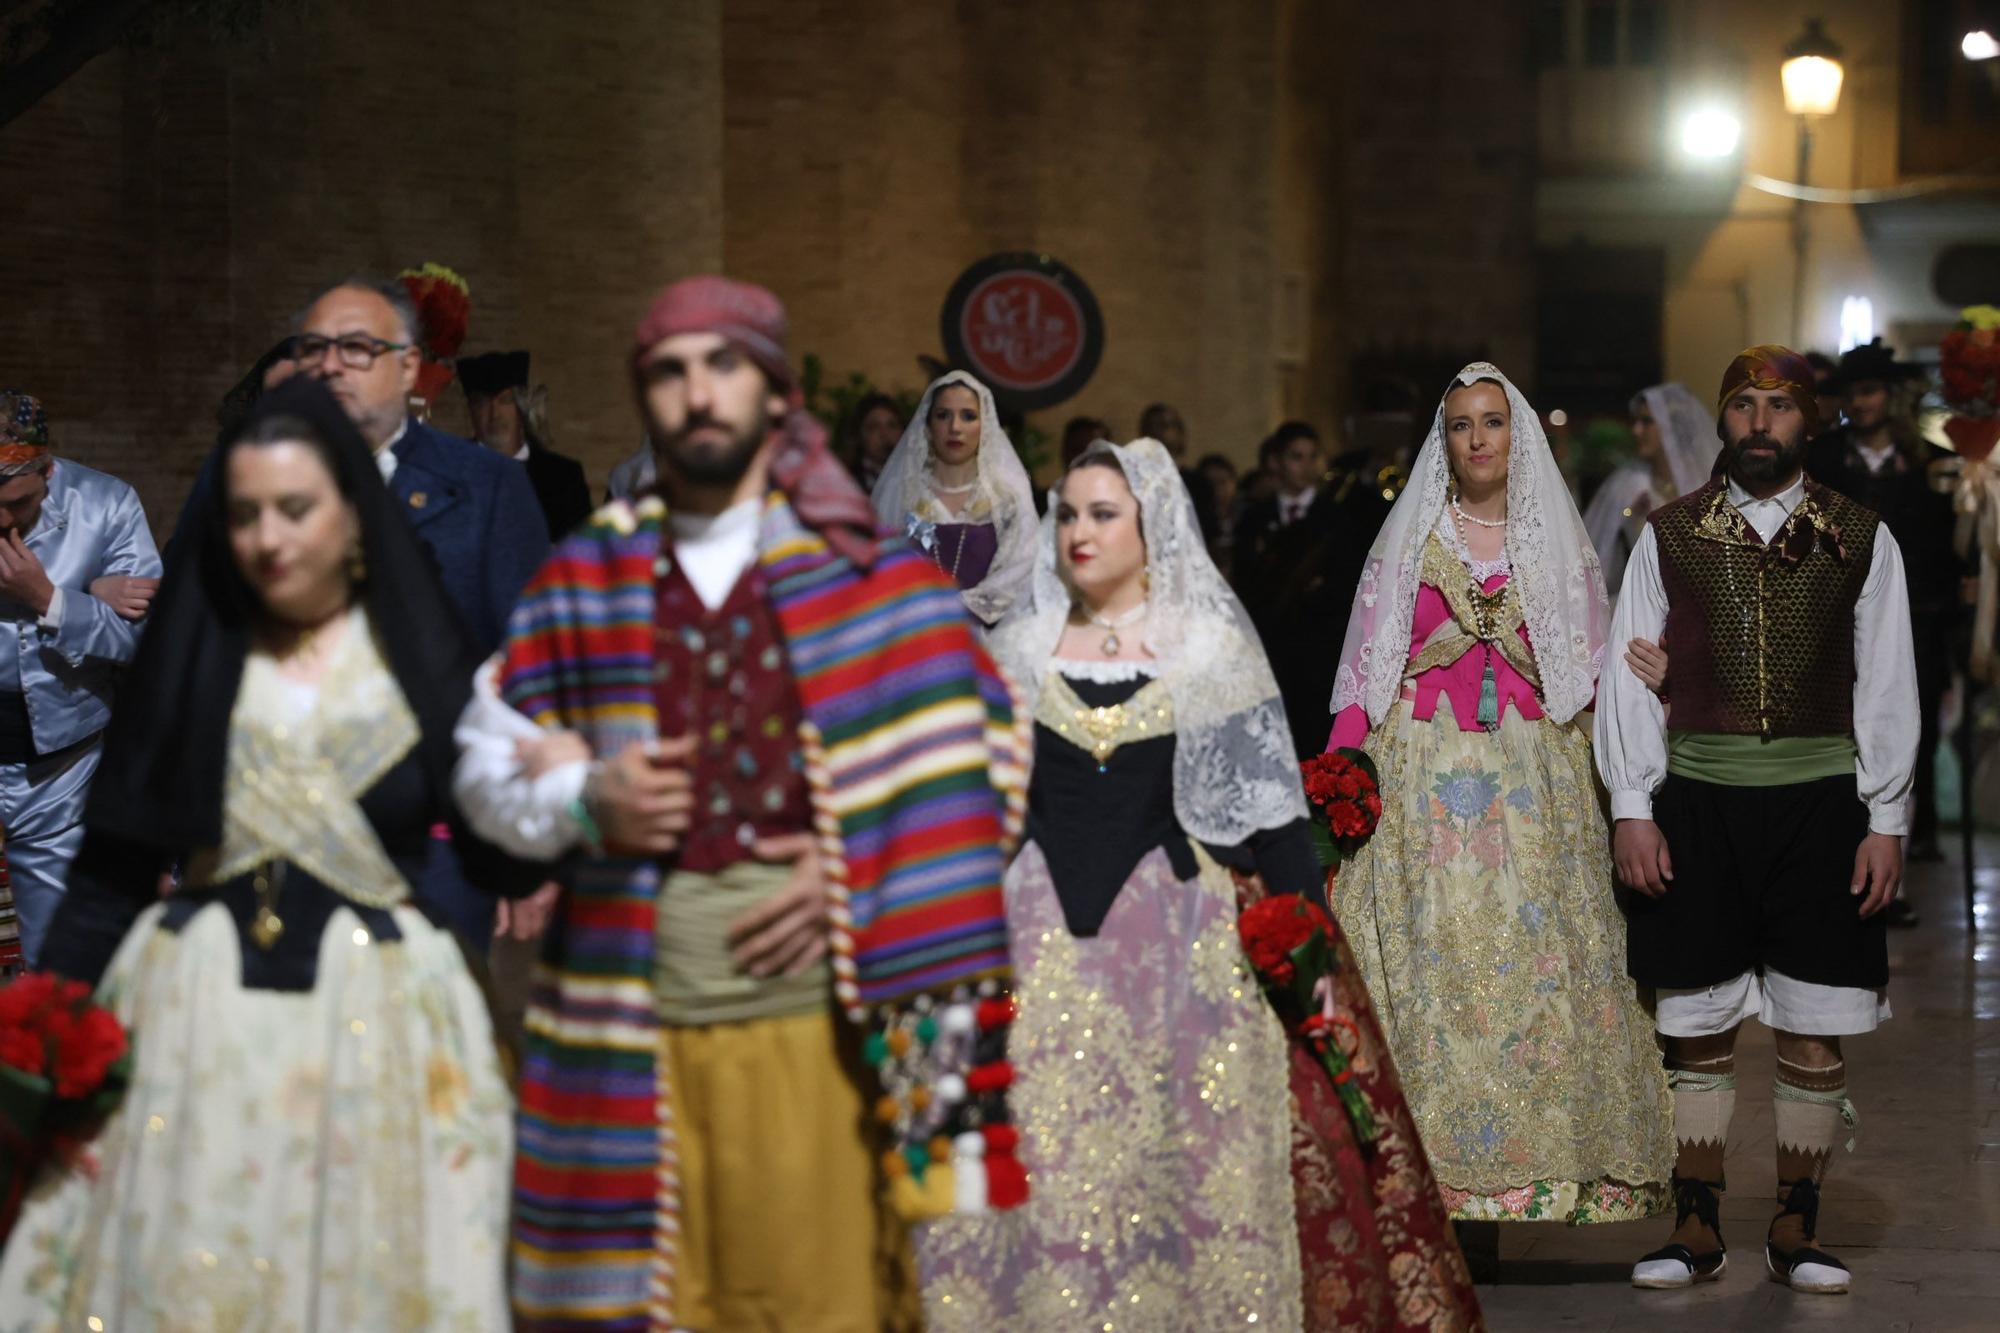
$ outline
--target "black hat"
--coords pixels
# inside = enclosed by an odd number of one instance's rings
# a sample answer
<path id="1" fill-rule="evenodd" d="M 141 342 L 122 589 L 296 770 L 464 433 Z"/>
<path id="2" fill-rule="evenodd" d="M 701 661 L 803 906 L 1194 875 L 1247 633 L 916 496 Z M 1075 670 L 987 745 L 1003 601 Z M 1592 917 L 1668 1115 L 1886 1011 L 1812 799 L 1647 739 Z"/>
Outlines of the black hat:
<path id="1" fill-rule="evenodd" d="M 1843 391 L 1859 383 L 1873 381 L 1891 385 L 1923 375 L 1922 368 L 1915 364 L 1895 361 L 1893 348 L 1886 347 L 1878 336 L 1867 344 L 1858 346 L 1842 354 L 1828 388 L 1834 391 Z"/>
<path id="2" fill-rule="evenodd" d="M 494 396 L 511 389 L 527 387 L 529 374 L 529 354 L 525 349 L 508 352 L 496 352 L 457 359 L 456 368 L 461 383 L 467 395 Z"/>

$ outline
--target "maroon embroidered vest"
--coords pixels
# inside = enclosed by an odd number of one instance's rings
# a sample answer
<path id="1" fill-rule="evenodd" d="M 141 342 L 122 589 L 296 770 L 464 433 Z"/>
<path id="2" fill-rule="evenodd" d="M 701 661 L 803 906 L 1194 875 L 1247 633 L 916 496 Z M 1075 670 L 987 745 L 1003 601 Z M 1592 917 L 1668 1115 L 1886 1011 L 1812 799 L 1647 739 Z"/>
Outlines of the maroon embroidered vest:
<path id="1" fill-rule="evenodd" d="M 744 572 L 721 606 L 710 612 L 668 551 L 665 575 L 656 581 L 655 642 L 655 691 L 662 737 L 695 736 L 693 822 L 675 862 L 681 869 L 711 874 L 748 858 L 756 838 L 810 830 L 812 815 L 797 737 L 802 714 L 775 617 L 759 571 L 754 566 Z"/>
<path id="2" fill-rule="evenodd" d="M 1879 521 L 1873 513 L 1810 480 L 1797 508 L 1766 545 L 1729 502 L 1725 481 L 1717 480 L 1651 514 L 1669 608 L 1665 629 L 1673 730 L 1789 737 L 1851 735 L 1854 679 L 1854 608 L 1869 571 Z"/>

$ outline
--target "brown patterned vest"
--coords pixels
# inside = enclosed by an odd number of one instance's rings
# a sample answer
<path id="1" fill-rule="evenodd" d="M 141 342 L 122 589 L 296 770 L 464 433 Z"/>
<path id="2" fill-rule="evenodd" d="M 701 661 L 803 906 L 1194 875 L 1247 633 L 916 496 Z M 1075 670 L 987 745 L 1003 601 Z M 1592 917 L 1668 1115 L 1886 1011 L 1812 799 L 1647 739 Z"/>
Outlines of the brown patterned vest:
<path id="1" fill-rule="evenodd" d="M 722 605 L 712 611 L 704 605 L 669 550 L 656 586 L 655 689 L 661 735 L 697 737 L 692 773 L 696 806 L 692 826 L 675 861 L 681 870 L 715 873 L 748 858 L 755 839 L 811 829 L 813 816 L 797 743 L 802 710 L 782 645 L 781 634 L 759 571 L 753 565 L 737 582 Z"/>
<path id="2" fill-rule="evenodd" d="M 1855 672 L 1853 611 L 1870 568 L 1878 521 L 1876 515 L 1835 492 L 1808 481 L 1800 504 L 1767 546 L 1728 501 L 1726 482 L 1719 479 L 1651 514 L 1669 608 L 1666 629 L 1673 730 L 1786 737 L 1851 735 Z"/>

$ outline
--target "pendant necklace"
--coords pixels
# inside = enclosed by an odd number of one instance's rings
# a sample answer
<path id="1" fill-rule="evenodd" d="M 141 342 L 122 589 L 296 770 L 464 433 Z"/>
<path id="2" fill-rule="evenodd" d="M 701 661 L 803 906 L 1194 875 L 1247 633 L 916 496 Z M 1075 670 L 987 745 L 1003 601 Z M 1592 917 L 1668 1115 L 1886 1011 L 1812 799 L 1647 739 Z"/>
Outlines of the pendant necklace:
<path id="1" fill-rule="evenodd" d="M 1089 621 L 1108 632 L 1100 645 L 1101 651 L 1108 657 L 1118 657 L 1122 646 L 1117 631 L 1131 625 L 1145 616 L 1149 608 L 1149 603 L 1143 600 L 1135 608 L 1115 618 L 1108 618 L 1085 608 Z"/>
<path id="2" fill-rule="evenodd" d="M 1465 514 L 1455 494 L 1450 500 L 1450 506 L 1459 523 L 1458 538 L 1467 567 L 1472 624 L 1466 627 L 1483 646 L 1485 659 L 1475 717 L 1478 724 L 1491 734 L 1499 729 L 1499 710 L 1494 655 L 1501 633 L 1505 632 L 1504 613 L 1512 579 L 1489 595 L 1471 567 L 1472 559 L 1463 524 L 1469 523 L 1490 529 L 1505 528 L 1506 520 L 1486 520 Z"/>
<path id="3" fill-rule="evenodd" d="M 961 530 L 959 542 L 955 548 L 952 563 L 948 569 L 944 566 L 941 537 L 937 542 L 936 548 L 932 553 L 934 561 L 956 586 L 965 543 L 965 533 Z M 933 474 L 925 476 L 925 484 L 935 497 L 957 496 L 972 493 L 978 486 L 977 475 L 972 482 L 956 486 L 940 485 Z M 940 505 L 949 519 L 960 520 L 962 515 L 952 514 L 948 507 Z"/>

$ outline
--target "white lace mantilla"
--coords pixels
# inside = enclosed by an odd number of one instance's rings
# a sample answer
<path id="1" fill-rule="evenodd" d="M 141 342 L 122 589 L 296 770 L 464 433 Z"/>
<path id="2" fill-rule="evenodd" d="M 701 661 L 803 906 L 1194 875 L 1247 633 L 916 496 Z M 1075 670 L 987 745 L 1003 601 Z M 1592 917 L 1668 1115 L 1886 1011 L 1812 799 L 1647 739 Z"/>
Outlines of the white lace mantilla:
<path id="1" fill-rule="evenodd" d="M 931 549 L 936 524 L 992 523 L 996 532 L 996 554 L 979 584 L 961 592 L 966 606 L 985 624 L 994 624 L 1025 597 L 1033 563 L 1037 528 L 1032 483 L 1001 423 L 991 389 L 964 371 L 952 371 L 931 383 L 875 485 L 870 498 L 881 525 L 907 535 L 927 550 Z M 980 444 L 975 456 L 976 484 L 962 511 L 954 515 L 935 492 L 927 422 L 933 402 L 940 390 L 956 386 L 973 391 L 980 405 Z"/>
<path id="2" fill-rule="evenodd" d="M 1463 532 L 1447 506 L 1440 516 L 1436 530 L 1465 566 L 1473 578 L 1482 584 L 1499 575 L 1511 576 L 1513 566 L 1504 551 L 1498 558 L 1489 560 L 1475 559 L 1471 554 Z"/>
<path id="3" fill-rule="evenodd" d="M 1142 439 L 1124 447 L 1100 440 L 1085 451 L 1112 455 L 1137 500 L 1145 540 L 1150 607 L 1143 638 L 1151 663 L 1169 692 L 1176 720 L 1173 796 L 1176 818 L 1187 835 L 1212 845 L 1237 846 L 1259 830 L 1281 827 L 1306 814 L 1302 782 L 1277 684 L 1247 615 L 1208 555 L 1189 494 L 1170 455 L 1157 441 Z M 989 646 L 1034 708 L 1073 608 L 1073 596 L 1057 568 L 1057 506 L 1052 504 L 1040 527 L 1031 586 L 1022 606 L 995 629 Z"/>
<path id="4" fill-rule="evenodd" d="M 1609 609 L 1601 566 L 1533 408 L 1496 367 L 1482 362 L 1466 366 L 1453 379 L 1446 392 L 1486 379 L 1500 385 L 1506 394 L 1511 419 L 1506 556 L 1522 605 L 1540 678 L 1546 715 L 1558 723 L 1567 722 L 1592 701 L 1609 625 Z M 1391 511 L 1365 562 L 1341 655 L 1331 705 L 1335 714 L 1359 703 L 1373 725 L 1380 725 L 1398 696 L 1409 654 L 1423 545 L 1447 507 L 1451 479 L 1441 398 L 1433 426 L 1413 468 L 1412 480 Z"/>

